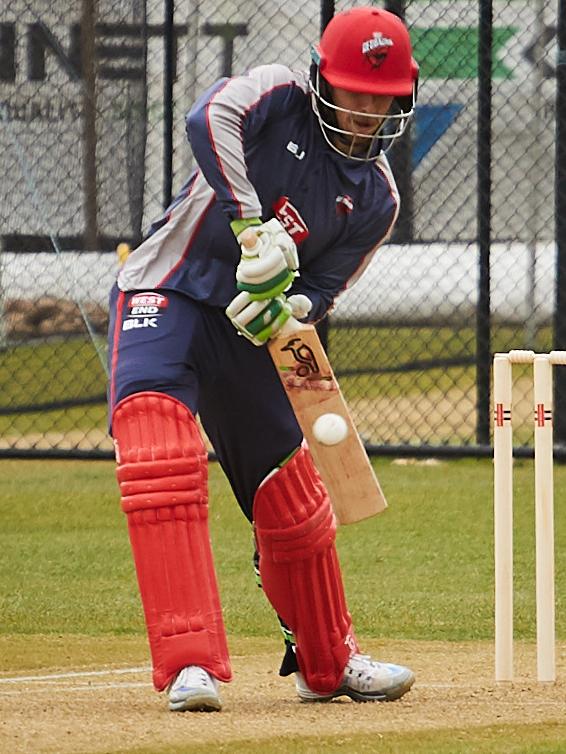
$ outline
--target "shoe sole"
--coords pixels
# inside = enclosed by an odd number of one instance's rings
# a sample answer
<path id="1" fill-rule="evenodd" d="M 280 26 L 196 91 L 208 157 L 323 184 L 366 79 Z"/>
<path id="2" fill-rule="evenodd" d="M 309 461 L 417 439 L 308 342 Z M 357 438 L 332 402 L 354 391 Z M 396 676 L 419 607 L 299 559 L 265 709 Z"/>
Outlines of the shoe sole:
<path id="1" fill-rule="evenodd" d="M 194 712 L 217 712 L 221 711 L 222 707 L 221 701 L 218 698 L 200 694 L 198 695 L 193 695 L 181 700 L 174 702 L 169 701 L 169 707 L 170 711 L 179 712 L 191 711 Z"/>
<path id="2" fill-rule="evenodd" d="M 299 695 L 300 701 L 304 703 L 326 703 L 340 697 L 346 696 L 359 703 L 370 702 L 391 702 L 399 699 L 410 690 L 415 680 L 413 675 L 404 683 L 389 692 L 385 692 L 377 694 L 365 694 L 354 690 L 346 686 L 340 688 L 331 694 L 327 695 L 321 695 L 313 693 L 313 696 Z"/>

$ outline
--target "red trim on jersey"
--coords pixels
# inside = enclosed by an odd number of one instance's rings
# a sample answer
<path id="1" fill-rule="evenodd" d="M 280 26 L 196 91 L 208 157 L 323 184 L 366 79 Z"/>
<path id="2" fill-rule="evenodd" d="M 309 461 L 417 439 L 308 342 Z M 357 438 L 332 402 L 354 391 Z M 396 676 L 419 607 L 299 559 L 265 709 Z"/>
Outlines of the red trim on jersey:
<path id="1" fill-rule="evenodd" d="M 233 200 L 237 208 L 237 215 L 239 219 L 243 218 L 242 205 L 238 200 L 230 182 L 224 170 L 221 156 L 216 146 L 212 131 L 209 115 L 209 109 L 216 97 L 222 93 L 230 81 L 227 81 L 225 85 L 216 91 L 206 106 L 206 120 L 210 144 L 215 155 L 219 170 L 223 178 Z M 294 82 L 286 82 L 283 84 L 279 84 L 267 91 L 262 93 L 260 97 L 251 104 L 243 111 L 240 123 L 240 140 L 243 146 L 244 137 L 243 136 L 243 125 L 244 121 L 248 115 L 265 97 L 269 96 L 278 89 L 294 86 Z"/>
<path id="2" fill-rule="evenodd" d="M 209 139 L 213 153 L 215 154 L 219 170 L 223 178 L 232 198 L 238 209 L 238 214 L 241 218 L 242 212 L 240 203 L 236 197 L 231 184 L 226 175 L 219 152 L 216 147 L 215 140 L 213 136 L 211 124 L 209 116 L 209 110 L 211 105 L 218 94 L 222 92 L 229 82 L 227 81 L 225 85 L 215 92 L 215 93 L 206 106 L 205 111 L 206 120 Z"/>
<path id="3" fill-rule="evenodd" d="M 188 255 L 191 246 L 201 227 L 210 208 L 216 199 L 216 195 L 213 193 L 207 205 L 201 214 L 197 223 L 191 235 L 179 260 L 160 281 L 156 284 L 155 289 L 158 289 L 164 286 L 167 281 L 185 261 Z"/>
<path id="4" fill-rule="evenodd" d="M 113 344 L 111 361 L 110 380 L 110 407 L 113 408 L 115 401 L 115 377 L 118 355 L 118 347 L 123 319 L 123 311 L 125 300 L 125 293 L 120 290 L 116 305 L 116 317 L 113 335 Z"/>
<path id="5" fill-rule="evenodd" d="M 386 181 L 389 188 L 390 195 L 395 206 L 395 210 L 392 221 L 389 226 L 385 234 L 380 242 L 380 245 L 387 238 L 392 231 L 396 221 L 397 221 L 400 207 L 400 197 L 398 193 L 396 197 L 393 191 L 393 185 L 387 172 L 380 167 L 377 163 L 374 163 L 374 167 L 382 174 Z"/>

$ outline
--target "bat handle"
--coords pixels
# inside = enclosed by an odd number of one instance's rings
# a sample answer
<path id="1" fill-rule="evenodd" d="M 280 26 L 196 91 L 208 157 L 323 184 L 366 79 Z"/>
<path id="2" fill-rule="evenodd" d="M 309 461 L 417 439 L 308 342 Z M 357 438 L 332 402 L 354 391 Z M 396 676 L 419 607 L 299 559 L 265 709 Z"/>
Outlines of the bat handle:
<path id="1" fill-rule="evenodd" d="M 284 323 L 284 324 L 278 332 L 277 331 L 276 337 L 288 337 L 300 331 L 305 328 L 305 325 L 301 323 L 292 316 Z"/>

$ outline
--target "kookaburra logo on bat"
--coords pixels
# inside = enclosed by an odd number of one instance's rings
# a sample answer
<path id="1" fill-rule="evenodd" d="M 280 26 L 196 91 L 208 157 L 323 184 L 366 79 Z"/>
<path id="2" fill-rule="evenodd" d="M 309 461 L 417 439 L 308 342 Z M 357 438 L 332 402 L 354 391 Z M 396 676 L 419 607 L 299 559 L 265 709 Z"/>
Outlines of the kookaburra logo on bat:
<path id="1" fill-rule="evenodd" d="M 297 376 L 302 377 L 306 377 L 310 375 L 319 373 L 319 368 L 314 354 L 311 348 L 306 344 L 298 336 L 288 341 L 286 345 L 281 350 L 291 352 L 297 364 L 296 371 Z"/>

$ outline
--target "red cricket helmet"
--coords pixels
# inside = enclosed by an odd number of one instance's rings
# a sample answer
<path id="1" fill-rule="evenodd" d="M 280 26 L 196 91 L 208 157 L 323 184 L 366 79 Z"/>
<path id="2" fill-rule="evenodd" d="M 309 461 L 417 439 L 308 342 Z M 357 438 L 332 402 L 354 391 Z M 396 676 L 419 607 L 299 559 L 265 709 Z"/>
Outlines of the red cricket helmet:
<path id="1" fill-rule="evenodd" d="M 319 67 L 321 75 L 333 86 L 351 91 L 400 97 L 411 96 L 418 76 L 418 66 L 412 55 L 411 42 L 407 28 L 398 16 L 386 10 L 370 7 L 356 7 L 335 15 L 326 27 L 316 50 L 320 58 Z"/>
<path id="2" fill-rule="evenodd" d="M 324 29 L 319 45 L 313 45 L 311 51 L 313 61 L 310 78 L 311 103 L 325 139 L 334 150 L 351 159 L 365 161 L 374 159 L 382 151 L 386 151 L 397 138 L 403 134 L 413 114 L 416 101 L 419 68 L 412 55 L 409 33 L 401 18 L 388 11 L 371 7 L 357 7 L 336 14 Z M 339 107 L 333 102 L 332 87 L 357 93 L 394 97 L 392 109 L 387 115 L 360 113 Z M 337 127 L 337 113 L 346 114 L 353 122 L 356 116 L 375 118 L 376 128 L 372 134 L 361 134 L 352 129 Z"/>

